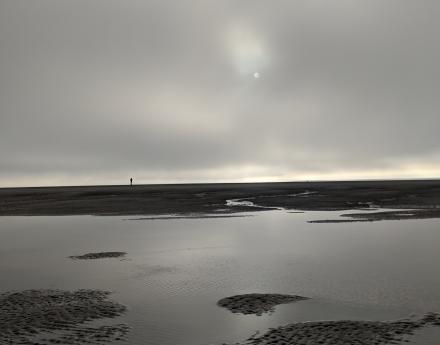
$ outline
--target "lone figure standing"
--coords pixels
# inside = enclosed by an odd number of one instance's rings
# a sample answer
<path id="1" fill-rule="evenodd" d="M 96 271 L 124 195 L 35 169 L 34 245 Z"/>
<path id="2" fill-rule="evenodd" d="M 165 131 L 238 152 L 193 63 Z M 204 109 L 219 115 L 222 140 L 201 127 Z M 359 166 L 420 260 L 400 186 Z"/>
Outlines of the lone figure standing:
<path id="1" fill-rule="evenodd" d="M 130 186 L 132 186 L 133 178 L 130 178 Z"/>

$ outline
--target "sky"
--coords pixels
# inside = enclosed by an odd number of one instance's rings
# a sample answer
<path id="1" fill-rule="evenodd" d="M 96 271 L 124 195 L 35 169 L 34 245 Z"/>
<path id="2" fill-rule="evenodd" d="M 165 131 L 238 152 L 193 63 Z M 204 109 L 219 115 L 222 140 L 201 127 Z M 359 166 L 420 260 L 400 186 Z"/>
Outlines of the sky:
<path id="1" fill-rule="evenodd" d="M 0 0 L 0 186 L 82 185 L 87 184 L 125 184 L 132 176 L 135 183 L 237 182 L 412 178 L 434 178 L 440 176 L 440 20 L 440 2 L 424 0 L 260 0 L 123 0 Z"/>

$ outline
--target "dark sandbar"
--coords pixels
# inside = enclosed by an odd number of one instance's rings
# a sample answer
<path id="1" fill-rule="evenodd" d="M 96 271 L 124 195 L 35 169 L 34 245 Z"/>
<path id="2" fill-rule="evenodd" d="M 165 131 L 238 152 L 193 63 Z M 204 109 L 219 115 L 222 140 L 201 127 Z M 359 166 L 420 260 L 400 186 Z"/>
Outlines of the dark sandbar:
<path id="1" fill-rule="evenodd" d="M 69 344 L 95 344 L 123 339 L 129 328 L 126 324 L 120 324 L 92 327 L 85 323 L 89 321 L 112 318 L 122 315 L 126 310 L 125 306 L 108 299 L 109 292 L 97 290 L 78 290 L 73 292 L 57 290 L 27 290 L 19 292 L 8 292 L 0 295 L 0 344 L 36 344 L 43 345 L 56 343 Z"/>
<path id="2" fill-rule="evenodd" d="M 253 336 L 246 341 L 237 345 L 251 344 L 256 345 L 286 345 L 290 344 L 313 345 L 317 344 L 328 345 L 346 345 L 350 344 L 365 345 L 396 344 L 407 339 L 407 336 L 412 335 L 416 330 L 426 326 L 440 326 L 440 315 L 435 313 L 431 313 L 418 320 L 402 320 L 385 322 L 371 321 L 325 321 L 296 323 L 272 329 L 259 337 Z"/>
<path id="3" fill-rule="evenodd" d="M 421 219 L 425 219 L 440 218 L 440 208 L 434 208 L 432 209 L 424 209 L 402 210 L 382 211 L 376 212 L 358 213 L 342 214 L 341 217 L 345 217 L 347 219 L 321 220 L 316 220 L 308 221 L 308 223 L 341 223 L 364 222 L 368 222 L 388 220 L 398 220 Z"/>
<path id="4" fill-rule="evenodd" d="M 89 253 L 81 255 L 75 256 L 70 256 L 69 258 L 73 259 L 84 260 L 98 259 L 105 258 L 118 258 L 126 256 L 126 252 L 97 252 L 95 253 Z"/>
<path id="5" fill-rule="evenodd" d="M 218 306 L 226 308 L 234 313 L 250 314 L 261 315 L 268 312 L 273 312 L 276 305 L 290 303 L 308 299 L 307 297 L 293 295 L 275 294 L 262 294 L 254 293 L 252 294 L 246 294 L 227 297 L 222 299 L 217 302 Z"/>
<path id="6" fill-rule="evenodd" d="M 226 214 L 228 215 L 195 215 L 173 216 L 164 216 L 146 217 L 127 219 L 124 220 L 166 220 L 187 219 L 207 219 L 228 218 L 236 218 L 251 217 L 251 215 L 230 215 Z"/>

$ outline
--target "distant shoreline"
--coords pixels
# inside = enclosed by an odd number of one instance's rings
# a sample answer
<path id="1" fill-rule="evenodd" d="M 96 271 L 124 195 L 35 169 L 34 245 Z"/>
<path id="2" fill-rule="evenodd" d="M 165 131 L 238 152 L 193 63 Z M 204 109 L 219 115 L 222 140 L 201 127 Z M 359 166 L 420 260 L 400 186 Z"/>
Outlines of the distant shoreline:
<path id="1" fill-rule="evenodd" d="M 308 211 L 384 209 L 397 210 L 386 213 L 373 212 L 371 217 L 356 215 L 356 219 L 363 221 L 367 220 L 440 218 L 440 180 L 388 180 L 373 181 L 280 182 L 266 183 L 229 183 L 189 184 L 114 186 L 88 186 L 0 188 L 0 216 L 24 215 L 28 216 L 45 215 L 137 215 L 142 216 L 165 215 L 186 215 L 229 214 L 252 211 L 264 211 L 274 209 L 279 209 Z M 227 201 L 239 199 L 245 202 L 232 205 Z M 411 209 L 411 212 L 402 212 L 402 209 Z"/>
<path id="2" fill-rule="evenodd" d="M 144 183 L 138 184 L 134 183 L 133 186 L 144 187 L 191 186 L 229 185 L 253 185 L 286 184 L 332 184 L 337 183 L 341 184 L 352 183 L 362 183 L 391 182 L 389 183 L 398 182 L 420 182 L 418 181 L 427 182 L 440 182 L 440 178 L 435 178 L 406 178 L 384 179 L 364 179 L 330 180 L 310 180 L 288 181 L 249 182 L 192 182 L 170 183 Z M 30 186 L 8 186 L 0 187 L 0 190 L 7 189 L 30 189 L 53 188 L 79 188 L 102 187 L 120 187 L 129 186 L 128 181 L 127 184 L 112 184 L 92 185 L 94 184 L 86 185 L 64 185 Z"/>

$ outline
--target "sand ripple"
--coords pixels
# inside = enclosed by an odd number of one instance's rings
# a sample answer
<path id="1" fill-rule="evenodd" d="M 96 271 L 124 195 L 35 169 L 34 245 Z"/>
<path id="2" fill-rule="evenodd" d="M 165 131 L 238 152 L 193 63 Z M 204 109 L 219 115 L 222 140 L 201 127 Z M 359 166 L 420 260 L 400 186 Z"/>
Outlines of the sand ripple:
<path id="1" fill-rule="evenodd" d="M 273 312 L 276 305 L 289 303 L 309 299 L 305 297 L 293 295 L 273 294 L 262 294 L 255 293 L 251 294 L 246 294 L 233 296 L 221 299 L 216 304 L 227 309 L 234 313 L 251 314 L 261 315 L 268 312 Z"/>
<path id="2" fill-rule="evenodd" d="M 415 330 L 419 329 L 426 326 L 440 326 L 440 315 L 436 313 L 431 313 L 418 320 L 402 320 L 385 322 L 373 321 L 320 321 L 314 322 L 296 323 L 272 329 L 260 336 L 253 336 L 240 345 L 286 345 L 290 344 L 301 345 L 313 345 L 317 344 L 328 345 L 343 345 L 347 344 L 368 345 L 395 344 L 401 341 L 407 341 L 407 336 L 413 334 Z"/>
<path id="3" fill-rule="evenodd" d="M 41 345 L 57 343 L 62 344 L 97 344 L 98 342 L 122 339 L 128 331 L 128 326 L 124 324 L 92 327 L 85 326 L 85 322 L 107 318 L 113 318 L 125 313 L 126 307 L 108 299 L 109 292 L 97 290 L 78 290 L 73 292 L 56 290 L 26 290 L 19 292 L 9 292 L 0 295 L 0 344 L 26 344 Z"/>

